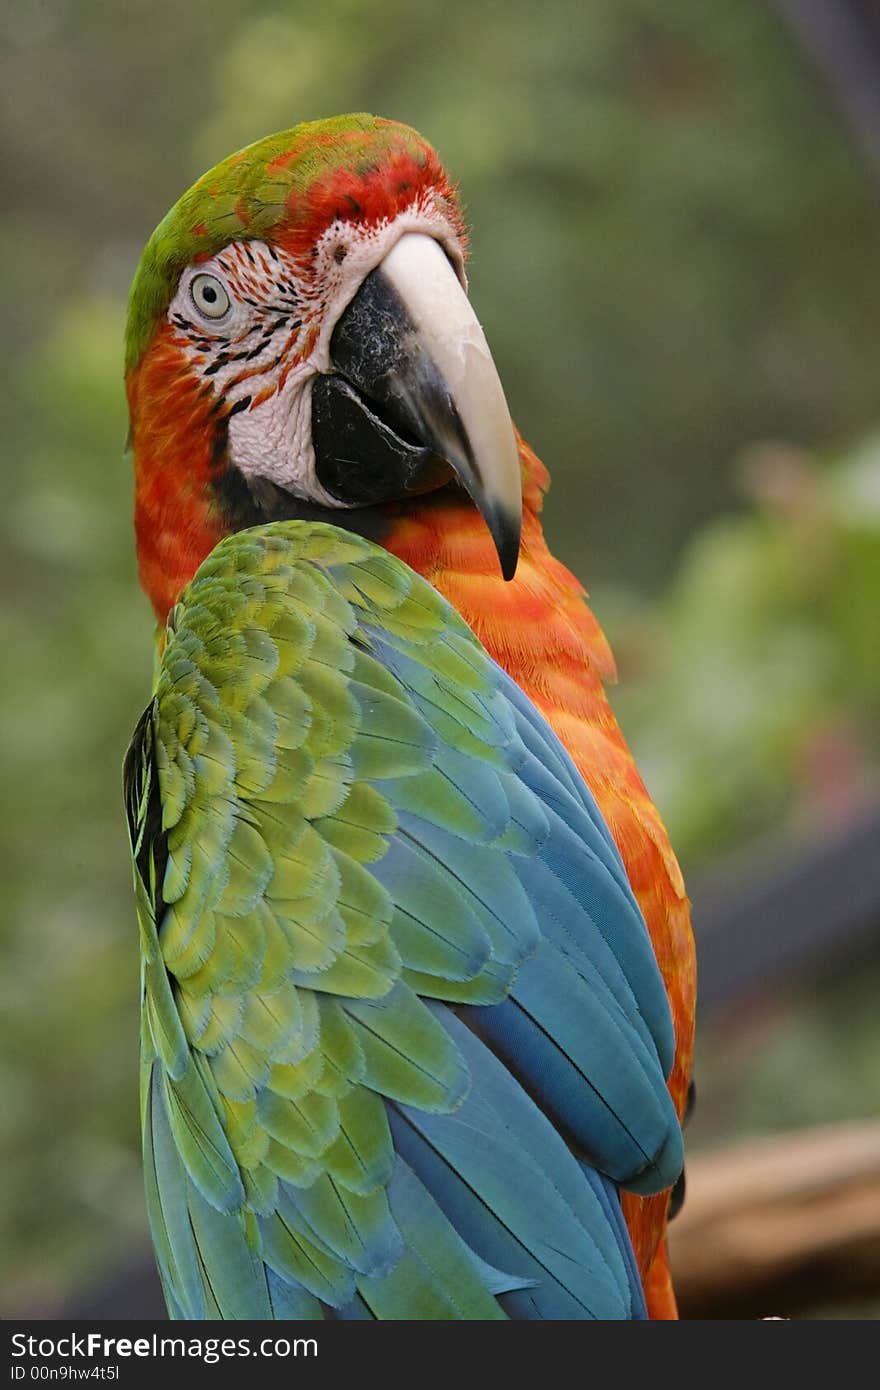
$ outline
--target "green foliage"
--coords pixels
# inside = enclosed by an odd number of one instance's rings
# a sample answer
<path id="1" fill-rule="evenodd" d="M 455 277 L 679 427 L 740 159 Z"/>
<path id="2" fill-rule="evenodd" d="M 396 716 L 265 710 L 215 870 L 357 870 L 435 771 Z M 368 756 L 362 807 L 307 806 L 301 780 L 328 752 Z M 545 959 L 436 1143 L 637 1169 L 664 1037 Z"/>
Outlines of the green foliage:
<path id="1" fill-rule="evenodd" d="M 15 467 L 7 471 L 0 552 L 4 593 L 15 598 L 0 611 L 0 632 L 6 671 L 2 740 L 3 894 L 2 1045 L 4 1181 L 0 1284 L 21 1302 L 66 1283 L 88 1249 L 96 1261 L 143 1229 L 137 1142 L 137 1105 L 130 1084 L 138 1053 L 131 1012 L 137 989 L 126 838 L 120 815 L 121 759 L 150 678 L 150 624 L 137 591 L 130 522 L 131 482 L 119 460 L 125 425 L 118 385 L 120 308 L 97 297 L 69 302 L 37 349 L 19 365 L 13 380 L 19 414 L 13 427 Z"/>
<path id="2" fill-rule="evenodd" d="M 880 967 L 876 960 L 857 961 L 858 969 L 836 972 L 817 990 L 788 992 L 775 1005 L 733 1021 L 723 1030 L 706 1031 L 700 1046 L 700 1074 L 712 1077 L 711 1089 L 703 1087 L 689 1134 L 690 1145 L 704 1147 L 729 1141 L 731 1135 L 741 1136 L 780 1132 L 801 1127 L 875 1118 L 880 1111 L 880 1076 L 876 1002 L 880 979 Z"/>
<path id="3" fill-rule="evenodd" d="M 621 688 L 614 699 L 646 780 L 663 811 L 673 842 L 686 866 L 696 865 L 734 846 L 781 833 L 781 826 L 835 819 L 855 807 L 877 782 L 880 768 L 880 667 L 877 662 L 877 613 L 880 606 L 880 440 L 875 437 L 838 462 L 822 466 L 791 448 L 766 445 L 747 456 L 741 474 L 754 502 L 746 515 L 720 520 L 700 531 L 686 547 L 678 574 L 669 589 L 651 604 L 618 594 L 597 605 L 612 632 L 621 670 Z"/>

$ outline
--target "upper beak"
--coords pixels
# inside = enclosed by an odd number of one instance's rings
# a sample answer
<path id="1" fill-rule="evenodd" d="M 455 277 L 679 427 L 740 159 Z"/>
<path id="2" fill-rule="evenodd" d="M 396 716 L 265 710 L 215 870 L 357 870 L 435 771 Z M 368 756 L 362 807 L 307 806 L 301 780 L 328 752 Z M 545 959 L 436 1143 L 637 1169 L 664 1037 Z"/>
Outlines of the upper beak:
<path id="1" fill-rule="evenodd" d="M 493 537 L 505 579 L 512 578 L 517 565 L 521 524 L 521 476 L 515 435 L 501 384 L 482 330 L 458 278 L 439 243 L 423 233 L 406 233 L 365 280 L 335 326 L 329 349 L 335 373 L 318 378 L 313 387 L 312 428 L 319 480 L 330 492 L 349 502 L 369 502 L 426 490 L 447 480 L 450 467 L 480 510 Z"/>

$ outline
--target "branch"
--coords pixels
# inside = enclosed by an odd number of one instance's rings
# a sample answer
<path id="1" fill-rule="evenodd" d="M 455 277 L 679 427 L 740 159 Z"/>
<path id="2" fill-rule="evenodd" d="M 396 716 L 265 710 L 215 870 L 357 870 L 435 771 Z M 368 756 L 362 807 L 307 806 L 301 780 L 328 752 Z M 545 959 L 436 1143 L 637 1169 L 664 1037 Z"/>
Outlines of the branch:
<path id="1" fill-rule="evenodd" d="M 819 1128 L 755 1141 L 712 1154 L 697 1154 L 688 1160 L 687 1195 L 683 1211 L 670 1228 L 669 1244 L 673 1277 L 683 1318 L 754 1317 L 795 1313 L 819 1304 L 880 1294 L 880 1124 L 874 1121 Z"/>

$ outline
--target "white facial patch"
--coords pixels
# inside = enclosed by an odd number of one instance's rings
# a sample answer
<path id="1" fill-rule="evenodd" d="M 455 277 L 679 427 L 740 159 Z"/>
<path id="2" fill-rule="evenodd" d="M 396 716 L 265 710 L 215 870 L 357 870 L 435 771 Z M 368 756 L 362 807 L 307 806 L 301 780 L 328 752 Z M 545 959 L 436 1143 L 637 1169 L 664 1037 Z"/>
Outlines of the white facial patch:
<path id="1" fill-rule="evenodd" d="M 331 508 L 347 506 L 326 492 L 317 479 L 311 429 L 311 385 L 318 374 L 332 372 L 330 340 L 337 321 L 366 278 L 403 235 L 417 230 L 441 242 L 463 287 L 466 283 L 460 246 L 449 220 L 439 212 L 429 191 L 396 217 L 370 226 L 338 219 L 321 234 L 307 267 L 280 249 L 258 241 L 232 242 L 216 256 L 185 269 L 167 315 L 194 371 L 227 403 L 229 451 L 232 463 L 247 476 L 267 479 L 296 496 Z"/>

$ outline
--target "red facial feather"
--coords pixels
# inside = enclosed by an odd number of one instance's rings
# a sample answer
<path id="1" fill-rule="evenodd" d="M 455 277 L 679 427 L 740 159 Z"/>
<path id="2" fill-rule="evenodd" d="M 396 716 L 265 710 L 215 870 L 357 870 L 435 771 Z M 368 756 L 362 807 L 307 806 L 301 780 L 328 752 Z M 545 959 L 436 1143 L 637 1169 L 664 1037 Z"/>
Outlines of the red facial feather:
<path id="1" fill-rule="evenodd" d="M 288 216 L 279 223 L 273 235 L 275 243 L 299 260 L 308 259 L 321 235 L 338 219 L 368 228 L 392 220 L 411 205 L 419 196 L 430 193 L 448 218 L 464 249 L 465 231 L 452 188 L 436 156 L 426 150 L 423 160 L 402 152 L 358 174 L 347 168 L 335 169 L 315 179 L 305 195 L 292 193 L 288 201 Z"/>

